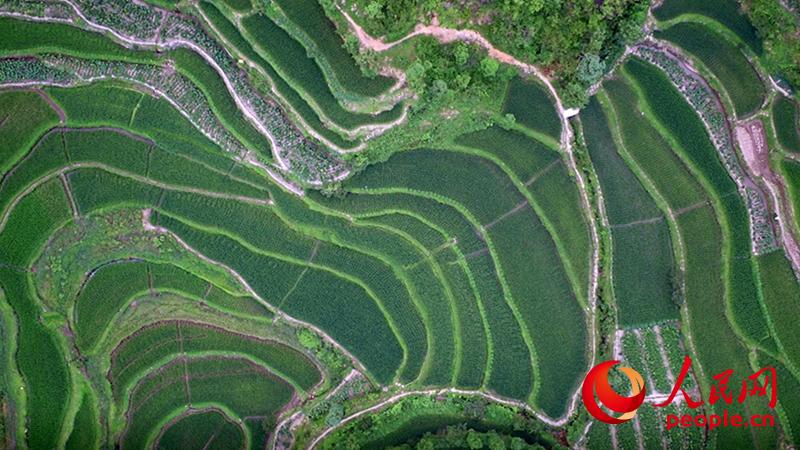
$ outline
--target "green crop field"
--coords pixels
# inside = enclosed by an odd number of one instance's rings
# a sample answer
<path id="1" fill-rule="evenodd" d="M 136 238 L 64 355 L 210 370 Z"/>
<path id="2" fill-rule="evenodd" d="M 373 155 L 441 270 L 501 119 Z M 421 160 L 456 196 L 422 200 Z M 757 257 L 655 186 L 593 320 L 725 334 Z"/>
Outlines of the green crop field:
<path id="1" fill-rule="evenodd" d="M 589 142 L 589 152 L 596 166 L 604 193 L 609 199 L 607 206 L 613 242 L 613 274 L 615 296 L 619 305 L 619 319 L 622 325 L 635 326 L 675 318 L 677 311 L 673 299 L 675 267 L 671 240 L 666 218 L 618 152 L 606 114 L 612 115 L 614 111 L 603 111 L 598 102 L 593 101 L 584 113 Z M 629 140 L 624 141 L 625 151 L 630 147 Z M 618 123 L 623 121 L 620 116 L 613 120 Z"/>
<path id="2" fill-rule="evenodd" d="M 306 93 L 326 117 L 338 125 L 347 129 L 371 123 L 385 123 L 396 119 L 402 114 L 403 106 L 398 105 L 388 111 L 376 115 L 352 113 L 343 108 L 332 93 L 321 70 L 314 60 L 308 57 L 305 47 L 267 16 L 260 14 L 255 14 L 242 19 L 242 26 L 249 41 L 260 55 L 269 61 L 282 77 L 300 92 Z"/>
<path id="3" fill-rule="evenodd" d="M 732 0 L 708 0 L 701 2 L 696 2 L 692 0 L 665 0 L 653 13 L 658 20 L 670 20 L 685 14 L 695 14 L 707 17 L 721 24 L 734 33 L 758 55 L 763 51 L 762 43 L 755 29 L 741 9 L 739 2 Z"/>
<path id="4" fill-rule="evenodd" d="M 533 130 L 544 134 L 556 140 L 560 138 L 561 123 L 545 88 L 535 83 L 525 81 L 516 77 L 510 84 L 507 92 L 503 109 L 503 114 L 513 114 L 517 122 Z"/>
<path id="5" fill-rule="evenodd" d="M 797 103 L 785 97 L 781 96 L 774 101 L 771 112 L 777 139 L 782 146 L 787 150 L 793 152 L 800 152 L 800 122 Z"/>
<path id="6" fill-rule="evenodd" d="M 795 448 L 800 440 L 800 342 L 795 324 L 799 305 L 800 165 L 794 61 L 797 36 L 792 3 L 774 0 L 505 2 L 411 2 L 380 0 L 203 0 L 198 2 L 106 0 L 102 2 L 0 2 L 0 388 L 0 448 L 31 449 L 456 449 Z M 642 374 L 648 396 L 631 421 L 611 426 L 591 416 L 584 394 L 600 391 L 584 382 L 592 365 L 616 359 Z M 668 416 L 725 414 L 774 418 L 775 426 L 667 428 Z M 764 366 L 775 367 L 780 388 L 776 409 L 754 395 L 737 402 L 742 380 Z M 705 404 L 692 410 L 680 396 L 663 410 L 652 405 L 671 391 L 686 356 L 693 362 L 682 389 Z M 732 402 L 713 401 L 727 373 Z M 608 380 L 624 396 L 624 379 L 615 369 Z M 741 138 L 742 127 L 750 131 L 758 160 Z"/>
<path id="7" fill-rule="evenodd" d="M 165 449 L 210 448 L 242 448 L 245 444 L 243 431 L 240 425 L 233 421 L 218 410 L 209 409 L 189 413 L 178 418 L 163 429 L 157 441 L 158 448 Z"/>
<path id="8" fill-rule="evenodd" d="M 725 39 L 704 25 L 691 23 L 680 23 L 656 34 L 656 37 L 671 41 L 698 58 L 713 74 L 720 82 L 733 103 L 734 110 L 737 116 L 744 117 L 756 110 L 762 105 L 765 95 L 765 88 L 757 73 L 742 52 Z"/>
<path id="9" fill-rule="evenodd" d="M 327 64 L 330 64 L 337 80 L 344 88 L 355 93 L 368 96 L 379 95 L 391 87 L 394 83 L 391 79 L 379 76 L 369 78 L 363 75 L 357 63 L 344 47 L 345 43 L 339 35 L 335 25 L 325 14 L 324 10 L 318 2 L 311 0 L 292 1 L 288 0 L 279 0 L 275 3 L 297 27 L 301 28 L 315 44 Z"/>

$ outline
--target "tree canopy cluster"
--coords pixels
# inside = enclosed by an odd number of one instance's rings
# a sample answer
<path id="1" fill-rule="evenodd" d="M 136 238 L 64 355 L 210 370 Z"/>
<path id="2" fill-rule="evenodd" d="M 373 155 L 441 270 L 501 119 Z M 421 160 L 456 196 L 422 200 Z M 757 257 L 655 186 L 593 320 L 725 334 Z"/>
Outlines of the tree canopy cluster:
<path id="1" fill-rule="evenodd" d="M 495 46 L 525 62 L 538 65 L 555 76 L 567 105 L 580 105 L 586 102 L 586 88 L 597 81 L 622 53 L 626 43 L 634 41 L 641 36 L 641 29 L 646 16 L 648 4 L 647 0 L 608 0 L 601 2 L 594 0 L 498 0 L 486 2 L 467 1 L 445 2 L 441 0 L 354 0 L 361 12 L 363 26 L 370 34 L 395 39 L 409 32 L 416 23 L 430 21 L 435 15 L 444 26 L 474 29 L 484 34 Z"/>
<path id="2" fill-rule="evenodd" d="M 763 57 L 763 62 L 768 70 L 783 77 L 791 84 L 794 89 L 800 89 L 800 34 L 798 34 L 798 23 L 800 19 L 782 5 L 779 0 L 744 0 L 743 5 L 752 23 L 756 28 L 763 41 L 765 50 Z M 795 1 L 795 8 L 800 7 Z"/>

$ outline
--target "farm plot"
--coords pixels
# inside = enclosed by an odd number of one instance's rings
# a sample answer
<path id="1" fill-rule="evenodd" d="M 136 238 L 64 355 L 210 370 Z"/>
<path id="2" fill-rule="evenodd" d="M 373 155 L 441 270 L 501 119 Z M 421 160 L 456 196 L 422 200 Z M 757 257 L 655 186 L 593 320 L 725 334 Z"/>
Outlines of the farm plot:
<path id="1" fill-rule="evenodd" d="M 514 78 L 509 84 L 502 110 L 503 114 L 513 114 L 518 123 L 534 131 L 544 134 L 557 142 L 560 138 L 561 124 L 553 102 L 546 90 L 538 83 L 520 78 Z"/>
<path id="2" fill-rule="evenodd" d="M 99 442 L 101 434 L 99 412 L 97 411 L 95 395 L 90 387 L 84 387 L 79 408 L 75 416 L 71 432 L 65 446 L 65 450 L 85 450 L 99 448 Z"/>
<path id="3" fill-rule="evenodd" d="M 764 353 L 759 352 L 757 359 L 759 368 L 773 366 L 776 370 L 777 383 L 779 387 L 779 395 L 778 400 L 779 408 L 784 411 L 775 411 L 785 432 L 788 434 L 791 441 L 796 443 L 800 437 L 800 385 L 794 373 L 788 369 L 784 363 Z"/>
<path id="4" fill-rule="evenodd" d="M 58 122 L 58 116 L 43 97 L 34 92 L 14 91 L 0 92 L 0 173 L 5 175 L 9 170 L 27 151 L 44 131 Z"/>
<path id="5" fill-rule="evenodd" d="M 772 119 L 778 141 L 785 149 L 791 152 L 800 152 L 800 122 L 797 102 L 779 95 L 773 103 L 772 108 Z"/>
<path id="6" fill-rule="evenodd" d="M 53 87 L 45 88 L 45 92 L 65 111 L 68 125 L 78 127 L 88 127 L 110 125 L 121 127 L 129 126 L 133 118 L 133 113 L 146 94 L 135 90 L 126 88 L 113 82 L 99 82 L 90 85 L 70 88 L 61 88 Z"/>
<path id="7" fill-rule="evenodd" d="M 150 289 L 147 264 L 141 261 L 134 261 L 106 265 L 92 272 L 76 298 L 74 310 L 74 330 L 78 347 L 85 351 L 93 349 L 113 319 L 117 312 L 124 308 L 137 294 L 145 293 Z"/>
<path id="8" fill-rule="evenodd" d="M 741 117 L 745 116 L 760 108 L 766 95 L 765 87 L 758 74 L 742 52 L 724 38 L 709 28 L 701 24 L 691 23 L 678 23 L 662 31 L 655 33 L 655 37 L 668 40 L 676 44 L 699 59 L 712 73 L 719 80 L 732 102 L 736 116 Z"/>
<path id="9" fill-rule="evenodd" d="M 624 66 L 626 72 L 630 74 L 634 83 L 639 86 L 641 98 L 648 105 L 645 114 L 665 129 L 676 141 L 676 151 L 696 175 L 706 189 L 709 202 L 714 202 L 723 234 L 727 272 L 726 283 L 729 287 L 728 303 L 733 311 L 734 323 L 738 330 L 756 342 L 761 342 L 768 333 L 764 316 L 753 312 L 761 311 L 758 301 L 751 250 L 748 214 L 737 188 L 724 167 L 702 123 L 695 112 L 657 68 L 634 58 Z"/>
<path id="10" fill-rule="evenodd" d="M 242 35 L 238 29 L 226 18 L 224 14 L 212 4 L 203 2 L 199 5 L 202 9 L 204 16 L 225 41 L 234 54 L 239 52 L 265 73 L 270 80 L 272 87 L 287 106 L 296 113 L 309 128 L 337 146 L 346 149 L 354 148 L 358 143 L 344 138 L 339 134 L 325 125 L 316 112 L 294 87 L 288 83 L 276 72 L 271 63 L 264 59 Z"/>
<path id="11" fill-rule="evenodd" d="M 379 230 L 357 229 L 331 217 L 308 211 L 292 196 L 275 191 L 273 198 L 282 210 L 266 211 L 260 207 L 222 200 L 202 199 L 187 195 L 170 193 L 163 198 L 161 209 L 202 226 L 222 229 L 226 234 L 240 238 L 262 250 L 293 257 L 295 261 L 304 261 L 331 268 L 341 273 L 356 277 L 381 299 L 397 324 L 402 337 L 409 349 L 409 366 L 405 375 L 413 379 L 417 375 L 427 352 L 426 335 L 427 331 L 405 283 L 405 277 L 397 268 L 400 263 L 414 264 L 422 258 L 421 254 L 410 254 L 406 242 Z M 447 298 L 440 302 L 427 301 L 430 306 L 447 309 Z M 288 300 L 280 297 L 274 305 L 280 307 Z M 308 280 L 298 278 L 296 284 L 304 283 Z M 288 219 L 277 215 L 289 212 Z M 416 284 L 418 279 L 410 277 L 409 282 Z M 428 293 L 433 298 L 439 288 Z M 398 255 L 394 260 L 383 255 Z M 444 327 L 436 334 L 449 332 Z M 424 277 L 433 276 L 429 273 L 422 273 Z M 449 323 L 449 315 L 442 319 Z"/>
<path id="12" fill-rule="evenodd" d="M 606 200 L 607 215 L 611 228 L 613 243 L 613 280 L 620 324 L 624 326 L 638 326 L 654 322 L 677 318 L 678 310 L 673 300 L 674 282 L 674 262 L 672 244 L 666 218 L 619 153 L 609 123 L 618 123 L 611 109 L 605 113 L 597 99 L 593 99 L 582 115 L 589 153 L 597 172 Z M 640 250 L 647 247 L 646 253 Z"/>
<path id="13" fill-rule="evenodd" d="M 30 283 L 27 269 L 52 233 L 70 219 L 66 196 L 58 179 L 42 185 L 23 198 L 10 213 L 0 235 L 0 283 L 9 304 L 14 310 L 18 323 L 16 363 L 25 383 L 26 404 L 25 415 L 28 432 L 28 445 L 32 448 L 49 448 L 57 446 L 71 390 L 71 382 L 59 342 L 39 319 L 40 314 L 35 292 Z"/>
<path id="14" fill-rule="evenodd" d="M 210 258 L 236 270 L 262 298 L 273 304 L 283 303 L 286 312 L 301 320 L 315 323 L 348 349 L 382 382 L 390 381 L 401 364 L 403 357 L 403 350 L 380 303 L 376 302 L 361 286 L 325 270 L 309 268 L 296 288 L 292 288 L 305 268 L 301 265 L 289 263 L 256 251 L 224 235 L 200 231 L 181 222 L 161 215 L 159 224 L 174 232 L 191 246 Z"/>
<path id="15" fill-rule="evenodd" d="M 380 194 L 363 191 L 352 193 L 341 199 L 325 199 L 317 195 L 313 199 L 323 202 L 326 206 L 343 211 L 358 217 L 370 218 L 380 212 L 397 210 L 421 219 L 430 224 L 434 224 L 445 233 L 464 256 L 463 267 L 465 274 L 474 281 L 473 291 L 478 301 L 492 341 L 492 345 L 487 373 L 489 379 L 484 379 L 485 386 L 501 395 L 514 398 L 526 398 L 532 387 L 532 376 L 531 365 L 519 363 L 530 360 L 529 351 L 522 335 L 522 331 L 505 299 L 504 289 L 501 285 L 495 262 L 474 224 L 458 209 L 431 198 L 405 193 L 401 190 L 394 193 L 381 191 Z M 462 320 L 462 335 L 476 332 L 467 320 Z M 469 346 L 465 345 L 464 362 L 476 357 Z M 471 314 L 459 307 L 459 315 Z M 462 363 L 462 370 L 468 370 L 466 363 Z M 448 263 L 441 266 L 447 271 Z M 459 284 L 451 281 L 451 286 Z"/>
<path id="16" fill-rule="evenodd" d="M 585 302 L 585 291 L 588 284 L 588 273 L 591 246 L 588 225 L 581 207 L 581 200 L 575 181 L 569 175 L 559 153 L 519 132 L 503 130 L 497 126 L 488 129 L 459 137 L 456 143 L 472 148 L 478 154 L 499 162 L 510 175 L 515 177 L 520 189 L 531 198 L 537 212 L 547 225 L 560 252 L 562 252 L 567 269 L 574 281 L 576 293 L 581 300 Z"/>
<path id="17" fill-rule="evenodd" d="M 219 354 L 231 354 L 245 357 L 277 374 L 303 391 L 308 391 L 320 381 L 321 375 L 312 362 L 300 352 L 284 344 L 237 333 L 214 326 L 196 322 L 165 320 L 144 327 L 122 341 L 112 352 L 108 378 L 111 382 L 116 402 L 121 402 L 128 389 L 140 378 L 152 368 L 183 354 L 191 355 L 212 352 Z"/>
<path id="18" fill-rule="evenodd" d="M 741 9 L 740 3 L 735 0 L 706 0 L 699 2 L 692 0 L 666 0 L 658 7 L 653 10 L 654 16 L 660 21 L 672 20 L 682 15 L 696 15 L 702 18 L 707 18 L 715 21 L 726 27 L 736 35 L 757 54 L 761 54 L 764 49 L 755 29 L 750 23 L 748 18 Z"/>
<path id="19" fill-rule="evenodd" d="M 22 56 L 35 54 L 58 53 L 83 58 L 121 60 L 132 62 L 153 63 L 158 61 L 158 57 L 150 53 L 130 50 L 117 44 L 100 34 L 82 30 L 73 26 L 64 24 L 27 21 L 6 17 L 0 17 L 0 56 Z"/>
<path id="20" fill-rule="evenodd" d="M 174 62 L 178 70 L 200 88 L 217 116 L 224 125 L 231 130 L 236 137 L 249 148 L 266 153 L 272 146 L 268 138 L 254 127 L 246 118 L 230 95 L 226 86 L 219 74 L 207 64 L 201 56 L 187 49 L 178 49 L 167 55 Z"/>
<path id="21" fill-rule="evenodd" d="M 262 14 L 255 14 L 242 19 L 242 26 L 246 38 L 260 55 L 272 63 L 273 67 L 285 80 L 299 91 L 309 103 L 317 107 L 322 115 L 341 128 L 348 130 L 362 125 L 387 123 L 397 119 L 403 114 L 403 104 L 395 105 L 392 109 L 375 115 L 351 112 L 343 108 L 333 94 L 321 70 L 314 60 L 308 57 L 306 49 L 296 40 L 268 17 Z"/>
<path id="22" fill-rule="evenodd" d="M 790 159 L 783 159 L 780 163 L 780 168 L 787 186 L 788 193 L 791 200 L 794 213 L 795 226 L 800 227 L 800 199 L 800 163 Z"/>
<path id="23" fill-rule="evenodd" d="M 358 64 L 345 47 L 345 43 L 337 31 L 336 26 L 326 15 L 325 11 L 318 1 L 311 0 L 277 0 L 275 3 L 292 22 L 297 27 L 314 43 L 319 54 L 314 56 L 320 66 L 329 65 L 337 81 L 346 90 L 364 96 L 376 96 L 383 93 L 393 86 L 395 79 L 379 76 L 366 77 Z"/>
<path id="24" fill-rule="evenodd" d="M 688 326 L 694 339 L 696 355 L 707 377 L 717 374 L 732 368 L 735 374 L 749 374 L 749 365 L 746 358 L 746 349 L 741 343 L 733 330 L 724 318 L 725 314 L 725 304 L 720 300 L 726 297 L 723 277 L 722 244 L 722 234 L 711 207 L 702 207 L 686 213 L 677 218 L 678 227 L 685 241 L 686 253 L 686 273 L 685 288 L 686 302 L 689 314 Z M 734 445 L 752 441 L 753 437 L 747 430 L 728 428 L 717 432 L 717 442 L 721 445 Z M 730 411 L 745 414 L 741 405 L 731 405 Z M 761 438 L 770 432 L 760 428 L 756 436 Z M 709 320 L 709 318 L 719 318 L 719 320 Z"/>
<path id="25" fill-rule="evenodd" d="M 796 318 L 800 312 L 800 287 L 790 264 L 783 251 L 776 251 L 757 258 L 757 264 L 762 284 L 761 288 L 764 306 L 768 314 L 777 341 L 788 362 L 796 368 L 800 363 L 800 337 L 796 332 Z"/>
<path id="26" fill-rule="evenodd" d="M 204 358 L 178 359 L 152 372 L 140 381 L 131 393 L 128 413 L 129 421 L 121 440 L 122 448 L 142 448 L 157 438 L 162 422 L 176 412 L 180 413 L 193 405 L 217 405 L 233 412 L 239 418 L 258 416 L 273 424 L 277 411 L 293 397 L 292 386 L 260 366 L 240 358 L 212 357 Z M 257 427 L 248 426 L 245 442 L 251 442 L 254 434 L 259 431 Z"/>
<path id="27" fill-rule="evenodd" d="M 179 450 L 193 448 L 216 449 L 245 449 L 245 435 L 240 425 L 225 415 L 222 411 L 212 408 L 199 410 L 191 410 L 171 421 L 163 428 L 155 444 L 157 449 L 172 450 Z"/>
<path id="28" fill-rule="evenodd" d="M 382 189 L 396 189 L 419 194 L 426 193 L 437 200 L 456 204 L 475 221 L 480 221 L 488 232 L 490 245 L 496 249 L 500 263 L 497 272 L 507 279 L 511 297 L 510 306 L 517 309 L 515 315 L 525 323 L 529 332 L 542 340 L 542 354 L 538 355 L 538 365 L 542 375 L 542 391 L 555 396 L 571 388 L 571 383 L 564 383 L 564 379 L 576 379 L 583 369 L 585 328 L 583 316 L 552 240 L 510 178 L 498 166 L 483 158 L 451 151 L 423 149 L 401 153 L 390 161 L 350 180 L 346 188 L 378 192 Z M 550 358 L 556 356 L 543 353 L 551 347 L 544 343 L 563 333 L 581 337 L 570 340 L 575 346 L 564 353 L 570 356 L 568 364 L 561 355 L 558 386 L 549 386 L 557 380 L 549 372 L 554 368 Z M 553 397 L 542 402 L 541 407 L 555 415 L 560 414 L 560 404 L 567 395 L 563 394 L 557 402 Z M 525 272 L 523 261 L 529 261 L 536 270 Z M 527 236 L 521 243 L 519 236 Z"/>
<path id="29" fill-rule="evenodd" d="M 76 127 L 86 127 L 109 126 L 126 129 L 154 141 L 159 148 L 193 160 L 219 171 L 229 172 L 234 163 L 230 158 L 224 156 L 219 147 L 205 136 L 165 100 L 155 98 L 114 82 L 105 81 L 74 88 L 47 88 L 46 92 L 64 109 L 68 117 L 67 124 Z M 263 179 L 248 171 L 236 173 L 256 184 L 263 184 Z M 100 101 L 107 98 L 109 102 Z"/>

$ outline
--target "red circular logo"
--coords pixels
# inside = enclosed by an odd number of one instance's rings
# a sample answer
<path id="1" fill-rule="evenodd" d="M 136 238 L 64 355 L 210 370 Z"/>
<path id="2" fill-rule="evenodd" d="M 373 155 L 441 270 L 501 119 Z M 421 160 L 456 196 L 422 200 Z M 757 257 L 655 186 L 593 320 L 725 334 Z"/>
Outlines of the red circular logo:
<path id="1" fill-rule="evenodd" d="M 628 378 L 631 384 L 632 395 L 628 397 L 618 395 L 609 384 L 608 375 L 609 370 L 620 362 L 615 359 L 598 364 L 589 371 L 582 385 L 582 396 L 583 402 L 590 414 L 600 421 L 610 424 L 620 424 L 632 419 L 643 402 L 645 397 L 645 389 L 642 376 L 634 369 L 627 367 L 619 368 Z M 615 412 L 622 414 L 618 417 L 613 417 L 599 407 L 597 400 L 603 405 Z"/>

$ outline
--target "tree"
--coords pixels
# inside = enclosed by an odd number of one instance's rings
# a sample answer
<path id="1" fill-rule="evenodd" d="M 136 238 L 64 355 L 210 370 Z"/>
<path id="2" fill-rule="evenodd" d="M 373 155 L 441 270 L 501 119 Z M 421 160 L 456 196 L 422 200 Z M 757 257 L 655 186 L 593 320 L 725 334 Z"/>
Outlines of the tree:
<path id="1" fill-rule="evenodd" d="M 506 448 L 505 442 L 503 440 L 496 432 L 489 433 L 488 442 L 490 450 L 505 450 Z"/>
<path id="2" fill-rule="evenodd" d="M 367 17 L 371 19 L 380 19 L 384 17 L 383 10 L 383 6 L 380 2 L 376 1 L 372 1 L 366 6 L 365 10 Z"/>
<path id="3" fill-rule="evenodd" d="M 429 436 L 425 436 L 418 442 L 416 446 L 416 450 L 434 450 L 435 446 L 433 439 Z"/>
<path id="4" fill-rule="evenodd" d="M 480 64 L 481 68 L 481 71 L 486 78 L 493 78 L 496 74 L 500 66 L 498 61 L 488 56 L 483 58 Z"/>
<path id="5" fill-rule="evenodd" d="M 319 337 L 309 330 L 301 327 L 297 334 L 299 342 L 302 346 L 311 350 L 315 350 L 319 348 L 321 344 L 321 340 Z"/>
<path id="6" fill-rule="evenodd" d="M 583 57 L 578 65 L 577 74 L 578 78 L 587 85 L 591 85 L 597 81 L 603 76 L 606 66 L 604 62 L 602 62 L 599 56 L 595 54 L 588 54 Z"/>
<path id="7" fill-rule="evenodd" d="M 483 448 L 483 440 L 480 435 L 474 430 L 470 430 L 467 434 L 466 441 L 469 448 L 475 450 Z"/>

